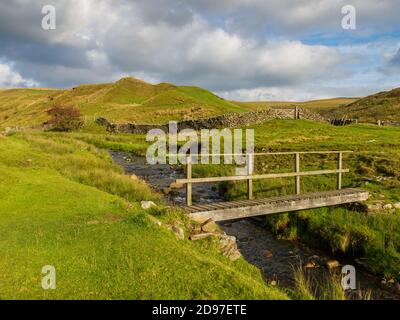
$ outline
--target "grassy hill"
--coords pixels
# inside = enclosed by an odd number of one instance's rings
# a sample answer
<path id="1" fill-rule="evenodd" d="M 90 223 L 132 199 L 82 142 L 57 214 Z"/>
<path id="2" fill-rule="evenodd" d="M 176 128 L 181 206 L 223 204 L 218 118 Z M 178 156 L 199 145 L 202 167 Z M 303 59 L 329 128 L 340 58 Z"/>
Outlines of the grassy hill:
<path id="1" fill-rule="evenodd" d="M 115 122 L 153 123 L 164 123 L 170 120 L 180 120 L 194 118 L 203 118 L 231 112 L 243 112 L 249 110 L 232 102 L 227 101 L 204 89 L 196 87 L 181 86 L 165 83 L 153 85 L 134 78 L 124 78 L 114 83 L 110 83 L 78 86 L 71 89 L 62 90 L 24 89 L 0 90 L 0 126 L 26 126 L 39 125 L 48 119 L 46 111 L 56 104 L 77 106 L 88 121 L 100 116 L 105 117 Z"/>
<path id="2" fill-rule="evenodd" d="M 0 270 L 0 299 L 287 299 L 286 294 L 265 284 L 260 271 L 242 259 L 233 262 L 219 253 L 218 243 L 211 241 L 192 242 L 187 240 L 179 240 L 167 227 L 178 223 L 184 230 L 189 224 L 178 210 L 166 207 L 161 198 L 144 183 L 123 174 L 122 169 L 113 164 L 109 154 L 71 134 L 25 132 L 5 137 L 0 135 L 0 219 Z M 43 290 L 41 286 L 42 267 L 46 265 L 53 265 L 57 269 L 57 290 Z M 140 200 L 154 200 L 158 205 L 158 209 L 146 211 L 140 207 Z M 160 221 L 161 225 L 155 223 L 156 219 Z M 106 141 L 104 136 L 98 140 Z"/>
<path id="3" fill-rule="evenodd" d="M 331 115 L 332 118 L 342 118 L 344 117 L 358 119 L 363 122 L 374 122 L 378 120 L 396 121 L 400 121 L 400 88 L 397 88 L 390 91 L 378 93 L 358 100 L 348 105 L 332 110 Z"/>
<path id="4" fill-rule="evenodd" d="M 271 107 L 292 107 L 297 106 L 314 111 L 321 114 L 321 115 L 326 116 L 331 111 L 335 109 L 340 107 L 345 106 L 358 100 L 360 98 L 333 98 L 331 99 L 325 99 L 315 100 L 304 102 L 270 101 L 248 102 L 234 102 L 237 104 L 245 108 L 248 108 L 254 110 L 258 110 Z"/>

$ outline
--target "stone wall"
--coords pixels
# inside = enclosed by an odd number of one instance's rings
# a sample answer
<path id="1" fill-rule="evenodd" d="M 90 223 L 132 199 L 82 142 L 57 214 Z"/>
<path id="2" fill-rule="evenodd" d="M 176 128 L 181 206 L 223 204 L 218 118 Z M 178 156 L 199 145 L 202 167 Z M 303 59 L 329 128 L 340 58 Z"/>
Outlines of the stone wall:
<path id="1" fill-rule="evenodd" d="M 265 109 L 260 111 L 244 113 L 233 113 L 214 117 L 205 119 L 189 120 L 178 122 L 178 130 L 190 128 L 195 130 L 221 128 L 236 128 L 244 126 L 262 123 L 269 120 L 278 119 L 306 119 L 316 121 L 326 121 L 323 117 L 315 113 L 305 109 L 276 109 L 272 108 L 270 109 Z M 100 118 L 95 121 L 101 125 L 106 126 L 109 132 L 118 133 L 127 133 L 144 134 L 153 129 L 160 129 L 168 133 L 168 124 L 162 125 L 157 125 L 135 124 L 130 123 L 124 124 L 120 124 L 110 123 L 106 118 Z"/>

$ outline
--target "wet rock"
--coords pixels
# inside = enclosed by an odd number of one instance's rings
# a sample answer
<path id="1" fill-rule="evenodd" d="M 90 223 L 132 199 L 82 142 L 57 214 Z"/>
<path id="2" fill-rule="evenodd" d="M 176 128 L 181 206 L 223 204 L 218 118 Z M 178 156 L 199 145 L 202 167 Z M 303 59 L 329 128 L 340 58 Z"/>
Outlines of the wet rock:
<path id="1" fill-rule="evenodd" d="M 330 260 L 326 261 L 326 264 L 325 264 L 328 269 L 332 269 L 340 267 L 340 262 L 336 260 Z"/>
<path id="2" fill-rule="evenodd" d="M 307 263 L 304 265 L 304 268 L 308 269 L 312 269 L 316 267 L 318 265 L 314 262 L 316 261 L 311 261 Z"/>
<path id="3" fill-rule="evenodd" d="M 264 250 L 262 254 L 265 258 L 269 258 L 273 257 L 273 253 L 269 250 Z"/>
<path id="4" fill-rule="evenodd" d="M 142 209 L 147 210 L 153 207 L 157 207 L 157 205 L 152 201 L 141 201 L 141 205 Z"/>
<path id="5" fill-rule="evenodd" d="M 171 229 L 174 234 L 179 238 L 177 239 L 183 240 L 185 239 L 185 235 L 183 229 L 179 227 L 174 225 Z"/>
<path id="6" fill-rule="evenodd" d="M 211 219 L 209 219 L 203 223 L 201 227 L 202 231 L 207 232 L 216 232 L 219 228 L 217 224 Z"/>
<path id="7" fill-rule="evenodd" d="M 184 188 L 184 184 L 181 184 L 179 183 L 174 182 L 170 184 L 169 188 L 172 189 L 179 189 Z"/>
<path id="8" fill-rule="evenodd" d="M 220 246 L 222 254 L 227 257 L 231 260 L 234 261 L 240 258 L 241 254 L 238 250 L 236 242 L 236 238 L 234 236 L 222 235 L 220 239 Z"/>
<path id="9" fill-rule="evenodd" d="M 248 237 L 244 237 L 239 239 L 239 242 L 246 243 L 254 240 L 254 237 L 250 236 L 246 236 Z"/>

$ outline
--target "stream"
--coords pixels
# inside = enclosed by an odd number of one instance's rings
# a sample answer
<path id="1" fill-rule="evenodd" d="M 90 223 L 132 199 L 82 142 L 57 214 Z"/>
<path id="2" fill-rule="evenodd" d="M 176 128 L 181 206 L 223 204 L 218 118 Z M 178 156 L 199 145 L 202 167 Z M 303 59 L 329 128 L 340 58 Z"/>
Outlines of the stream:
<path id="1" fill-rule="evenodd" d="M 383 283 L 382 278 L 367 271 L 362 265 L 351 259 L 333 255 L 328 252 L 312 248 L 298 241 L 278 240 L 264 225 L 262 217 L 257 217 L 219 223 L 221 228 L 226 234 L 236 237 L 239 251 L 247 261 L 262 270 L 265 281 L 273 285 L 289 288 L 294 288 L 294 278 L 293 267 L 303 266 L 312 279 L 317 279 L 321 281 L 332 272 L 325 266 L 328 261 L 337 261 L 342 265 L 352 265 L 356 268 L 357 290 L 349 290 L 346 295 L 350 299 L 360 299 L 360 295 L 364 297 L 369 294 L 370 299 L 400 299 L 399 291 L 394 289 L 392 285 Z M 109 151 L 115 163 L 123 167 L 126 173 L 130 175 L 134 174 L 147 182 L 150 186 L 158 191 L 163 191 L 179 178 L 183 178 L 184 174 L 182 167 L 166 164 L 148 165 L 145 158 L 125 152 Z M 193 184 L 193 203 L 199 203 L 220 202 L 224 201 L 223 197 L 219 194 L 217 184 Z M 174 205 L 181 205 L 185 203 L 185 188 L 169 192 L 166 196 L 168 201 Z M 339 274 L 341 268 L 335 268 L 335 273 Z"/>

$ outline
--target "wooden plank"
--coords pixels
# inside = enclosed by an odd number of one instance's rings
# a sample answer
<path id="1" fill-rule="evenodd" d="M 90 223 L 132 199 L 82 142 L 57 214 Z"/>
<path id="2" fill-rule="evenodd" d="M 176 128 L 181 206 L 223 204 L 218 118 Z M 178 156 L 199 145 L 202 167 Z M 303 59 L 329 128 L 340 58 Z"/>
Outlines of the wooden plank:
<path id="1" fill-rule="evenodd" d="M 188 182 L 186 187 L 187 193 L 187 206 L 191 206 L 192 204 L 192 183 Z M 187 179 L 189 182 L 192 178 L 192 161 L 190 156 L 188 157 L 187 158 Z"/>
<path id="2" fill-rule="evenodd" d="M 297 153 L 295 155 L 295 173 L 300 173 L 300 155 L 301 154 Z M 300 176 L 296 175 L 295 178 L 295 194 L 300 194 Z"/>
<path id="3" fill-rule="evenodd" d="M 297 153 L 302 154 L 336 154 L 340 152 L 344 153 L 342 154 L 349 153 L 353 153 L 353 151 L 347 150 L 339 151 L 341 150 L 337 150 L 335 151 L 304 151 L 284 152 L 276 152 L 256 153 L 252 153 L 253 156 L 275 155 L 293 155 Z M 202 153 L 198 154 L 194 154 L 191 156 L 196 157 L 194 156 L 198 157 L 202 156 L 206 157 L 219 156 L 219 157 L 226 156 L 241 156 L 245 158 L 246 154 L 238 153 L 230 153 L 222 154 L 214 153 L 216 154 L 203 153 L 205 154 Z"/>
<path id="4" fill-rule="evenodd" d="M 189 215 L 193 218 L 212 219 L 215 221 L 220 221 L 243 218 L 254 216 L 281 213 L 330 206 L 367 200 L 369 195 L 367 191 L 352 189 L 351 192 L 331 192 L 329 196 L 328 193 L 324 193 L 324 197 L 319 197 L 320 193 L 306 194 L 300 197 L 297 196 L 287 197 L 285 201 L 280 200 L 274 203 L 273 198 L 267 200 L 271 203 L 269 203 L 253 206 L 208 211 L 193 213 Z M 289 200 L 293 198 L 293 202 Z"/>
<path id="5" fill-rule="evenodd" d="M 337 174 L 337 189 L 340 190 L 342 189 L 342 173 L 340 172 L 338 173 Z M 337 168 L 338 170 L 342 170 L 342 166 L 343 154 L 340 152 L 339 151 L 338 158 L 338 166 Z"/>
<path id="6" fill-rule="evenodd" d="M 249 153 L 247 156 L 247 175 L 251 177 L 253 172 L 252 173 L 253 163 L 253 158 Z M 247 185 L 248 199 L 251 200 L 253 199 L 253 182 L 251 178 L 250 177 L 247 181 Z"/>

